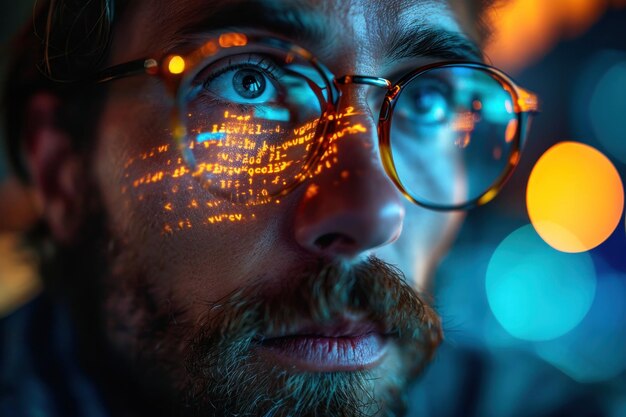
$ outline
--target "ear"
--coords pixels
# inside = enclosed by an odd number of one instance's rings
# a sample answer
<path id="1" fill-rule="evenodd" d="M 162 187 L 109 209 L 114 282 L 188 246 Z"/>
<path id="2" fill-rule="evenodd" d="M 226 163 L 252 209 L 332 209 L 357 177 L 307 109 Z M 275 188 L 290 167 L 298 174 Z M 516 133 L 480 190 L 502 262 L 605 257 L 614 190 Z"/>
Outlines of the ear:
<path id="1" fill-rule="evenodd" d="M 80 155 L 74 148 L 69 133 L 59 126 L 58 117 L 62 102 L 51 93 L 41 92 L 33 96 L 26 109 L 26 131 L 25 150 L 27 163 L 34 186 L 36 198 L 44 218 L 56 240 L 62 243 L 70 243 L 75 239 L 80 228 L 84 211 L 83 191 L 85 186 L 82 159 Z"/>

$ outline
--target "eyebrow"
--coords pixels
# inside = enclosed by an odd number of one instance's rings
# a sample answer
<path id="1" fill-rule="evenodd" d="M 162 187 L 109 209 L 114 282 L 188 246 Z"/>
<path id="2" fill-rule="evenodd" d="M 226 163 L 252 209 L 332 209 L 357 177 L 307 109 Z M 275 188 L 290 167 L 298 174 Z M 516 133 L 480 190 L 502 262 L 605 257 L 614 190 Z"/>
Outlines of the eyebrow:
<path id="1" fill-rule="evenodd" d="M 303 4 L 295 3 L 288 6 L 282 6 L 273 2 L 269 3 L 256 0 L 245 0 L 237 2 L 228 2 L 224 5 L 212 8 L 211 14 L 203 16 L 196 15 L 188 19 L 183 19 L 188 22 L 173 34 L 176 41 L 183 41 L 197 39 L 199 34 L 210 33 L 226 29 L 255 29 L 268 31 L 301 42 L 314 40 L 322 42 L 328 38 L 321 16 L 313 10 L 307 10 Z"/>
<path id="2" fill-rule="evenodd" d="M 456 60 L 482 62 L 483 58 L 483 54 L 478 45 L 467 38 L 456 32 L 437 28 L 412 27 L 410 30 L 402 32 L 391 38 L 388 56 L 392 61 L 407 58 L 429 57 L 444 60 Z"/>
<path id="3" fill-rule="evenodd" d="M 253 0 L 244 0 L 215 6 L 208 15 L 204 12 L 194 14 L 191 18 L 185 19 L 188 23 L 174 33 L 173 42 L 169 46 L 170 50 L 182 44 L 188 44 L 195 40 L 202 41 L 201 35 L 227 29 L 236 30 L 256 29 L 278 34 L 303 46 L 315 44 L 317 50 L 323 50 L 331 46 L 334 38 L 341 35 L 340 28 L 328 26 L 323 15 L 300 2 L 291 2 L 287 5 L 276 2 Z M 383 55 L 391 61 L 407 58 L 423 57 L 444 60 L 482 61 L 482 51 L 476 44 L 459 33 L 421 24 L 415 24 L 407 29 L 398 28 L 386 36 L 388 40 Z"/>

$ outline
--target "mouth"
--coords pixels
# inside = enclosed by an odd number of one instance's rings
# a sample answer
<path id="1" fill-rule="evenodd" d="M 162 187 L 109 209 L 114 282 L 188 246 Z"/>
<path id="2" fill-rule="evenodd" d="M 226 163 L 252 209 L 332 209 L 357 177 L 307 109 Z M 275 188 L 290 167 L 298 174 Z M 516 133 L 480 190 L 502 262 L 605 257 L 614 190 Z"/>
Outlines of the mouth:
<path id="1" fill-rule="evenodd" d="M 387 351 L 389 337 L 376 327 L 373 323 L 348 321 L 344 320 L 327 325 L 308 325 L 286 334 L 262 337 L 258 346 L 258 352 L 265 359 L 279 365 L 303 371 L 320 372 L 355 371 L 370 369 L 378 365 L 384 357 Z"/>

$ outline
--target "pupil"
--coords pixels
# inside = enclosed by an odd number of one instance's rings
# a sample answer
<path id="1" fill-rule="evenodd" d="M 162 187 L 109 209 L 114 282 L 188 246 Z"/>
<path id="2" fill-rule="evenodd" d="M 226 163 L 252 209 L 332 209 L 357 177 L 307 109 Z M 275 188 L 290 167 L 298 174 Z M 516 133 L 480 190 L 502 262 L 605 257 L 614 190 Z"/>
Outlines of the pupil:
<path id="1" fill-rule="evenodd" d="M 421 93 L 417 98 L 417 110 L 421 113 L 426 113 L 431 110 L 433 106 L 437 104 L 436 96 L 432 90 L 427 90 Z"/>
<path id="2" fill-rule="evenodd" d="M 244 69 L 236 72 L 233 78 L 233 86 L 236 92 L 241 96 L 248 99 L 258 98 L 264 92 L 266 85 L 265 77 L 259 71 Z"/>
<path id="3" fill-rule="evenodd" d="M 417 113 L 425 122 L 434 123 L 438 123 L 444 121 L 446 118 L 448 110 L 448 106 L 446 100 L 443 96 L 442 93 L 435 89 L 431 88 L 426 88 L 417 95 L 415 103 L 415 109 Z"/>
<path id="4" fill-rule="evenodd" d="M 260 87 L 260 84 L 254 77 L 250 76 L 246 76 L 243 81 L 244 88 L 247 90 L 254 91 L 258 91 Z"/>

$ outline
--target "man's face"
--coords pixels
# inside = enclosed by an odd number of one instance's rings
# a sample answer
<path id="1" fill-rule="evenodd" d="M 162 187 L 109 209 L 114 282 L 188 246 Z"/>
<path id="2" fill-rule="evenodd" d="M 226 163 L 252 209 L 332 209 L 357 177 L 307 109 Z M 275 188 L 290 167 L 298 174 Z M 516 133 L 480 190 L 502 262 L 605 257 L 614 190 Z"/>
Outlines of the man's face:
<path id="1" fill-rule="evenodd" d="M 107 338 L 114 350 L 129 360 L 160 389 L 193 412 L 220 415 L 358 415 L 402 408 L 397 399 L 438 342 L 438 320 L 417 296 L 456 229 L 460 215 L 427 211 L 408 202 L 385 175 L 378 153 L 377 114 L 371 114 L 372 86 L 342 85 L 339 112 L 350 116 L 329 128 L 329 135 L 335 134 L 334 159 L 288 194 L 267 204 L 241 204 L 210 192 L 185 172 L 172 136 L 171 114 L 172 102 L 165 87 L 152 77 L 135 77 L 112 82 L 97 131 L 93 177 L 106 213 L 109 238 L 109 271 L 103 281 Z M 334 75 L 361 74 L 396 79 L 405 72 L 456 51 L 416 51 L 406 46 L 428 31 L 461 32 L 446 3 L 435 1 L 269 1 L 243 5 L 231 14 L 234 2 L 188 0 L 173 2 L 135 1 L 116 28 L 111 64 L 171 53 L 185 54 L 225 29 L 287 38 L 313 53 Z"/>

